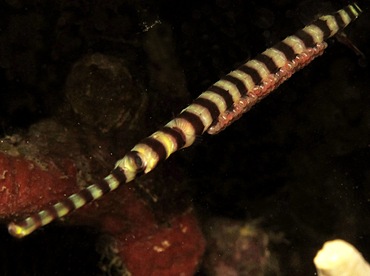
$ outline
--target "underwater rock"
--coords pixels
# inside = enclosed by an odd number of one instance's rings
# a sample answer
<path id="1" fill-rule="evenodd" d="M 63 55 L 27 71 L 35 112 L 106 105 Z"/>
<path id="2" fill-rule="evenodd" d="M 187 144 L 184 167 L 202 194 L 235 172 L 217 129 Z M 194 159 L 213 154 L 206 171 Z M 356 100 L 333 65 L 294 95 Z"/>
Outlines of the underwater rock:
<path id="1" fill-rule="evenodd" d="M 193 214 L 189 213 L 188 214 L 180 215 L 174 218 L 170 221 L 168 226 L 161 226 L 149 236 L 145 236 L 138 240 L 132 240 L 131 242 L 122 244 L 125 250 L 120 253 L 126 263 L 126 265 L 134 275 L 194 275 L 200 263 L 204 252 L 205 242 L 196 220 Z M 142 256 L 146 256 L 145 261 Z"/>
<path id="2" fill-rule="evenodd" d="M 52 159 L 46 158 L 40 162 L 33 161 L 21 156 L 16 157 L 0 152 L 0 165 L 1 169 L 0 178 L 1 187 L 0 194 L 0 217 L 20 216 L 29 213 L 37 211 L 48 203 L 56 201 L 68 194 L 72 193 L 77 191 L 76 178 L 77 170 L 72 161 L 68 159 L 59 160 L 58 164 L 63 164 L 62 167 L 56 165 Z"/>
<path id="3" fill-rule="evenodd" d="M 132 78 L 130 73 L 125 64 L 123 59 L 98 53 L 94 53 L 83 58 L 75 63 L 69 75 L 66 85 L 66 95 L 75 113 L 79 115 L 81 121 L 89 126 L 95 127 L 99 129 L 104 133 L 122 126 L 128 129 L 130 125 L 138 124 L 138 116 L 142 113 L 142 109 L 146 107 L 146 98 L 145 93 L 142 93 Z"/>
<path id="4" fill-rule="evenodd" d="M 137 229 L 133 232 L 124 233 L 118 237 L 118 245 L 119 255 L 127 268 L 133 275 L 194 275 L 201 261 L 205 247 L 205 242 L 202 234 L 199 228 L 197 221 L 192 213 L 187 213 L 173 218 L 167 225 L 161 225 L 153 224 L 149 221 L 147 226 L 151 231 L 151 233 L 145 233 L 149 230 L 144 228 Z"/>
<path id="5" fill-rule="evenodd" d="M 253 276 L 260 275 L 265 275 L 273 269 L 277 271 L 278 267 L 274 267 L 268 246 L 269 242 L 269 236 L 253 222 L 238 221 L 224 218 L 214 218 L 206 226 L 206 238 L 208 242 L 207 249 L 207 253 L 205 259 L 205 269 L 208 275 L 224 276 L 249 275 Z"/>
<path id="6" fill-rule="evenodd" d="M 101 254 L 107 256 L 104 266 L 107 267 L 117 266 L 113 269 L 117 271 L 122 270 L 121 266 L 132 275 L 194 275 L 201 261 L 205 248 L 205 241 L 197 220 L 193 212 L 189 209 L 182 213 L 174 214 L 163 222 L 160 218 L 157 217 L 148 200 L 139 195 L 129 185 L 114 193 L 106 195 L 106 199 L 99 204 L 99 208 L 82 210 L 82 213 L 90 213 L 90 217 L 93 222 L 104 235 L 108 235 L 114 239 L 114 253 L 106 253 L 112 251 L 112 242 L 110 241 L 99 245 Z"/>

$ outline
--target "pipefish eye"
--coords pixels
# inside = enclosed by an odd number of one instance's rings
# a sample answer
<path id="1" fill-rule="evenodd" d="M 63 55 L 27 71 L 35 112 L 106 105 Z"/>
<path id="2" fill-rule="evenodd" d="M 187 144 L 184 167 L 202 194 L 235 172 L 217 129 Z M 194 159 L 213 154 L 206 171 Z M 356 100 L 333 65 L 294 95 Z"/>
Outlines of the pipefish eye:
<path id="1" fill-rule="evenodd" d="M 141 172 L 145 170 L 146 165 L 139 153 L 140 152 L 135 151 L 132 151 L 127 154 L 130 159 L 132 160 L 130 162 L 133 168 L 134 166 L 137 173 Z"/>

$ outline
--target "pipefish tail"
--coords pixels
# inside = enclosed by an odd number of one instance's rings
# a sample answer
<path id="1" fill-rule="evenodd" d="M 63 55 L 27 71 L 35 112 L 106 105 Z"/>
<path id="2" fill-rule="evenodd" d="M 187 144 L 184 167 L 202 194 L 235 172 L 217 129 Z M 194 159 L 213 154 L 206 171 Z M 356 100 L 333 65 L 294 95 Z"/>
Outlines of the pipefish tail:
<path id="1" fill-rule="evenodd" d="M 210 134 L 215 134 L 225 128 L 267 95 L 298 70 L 305 66 L 316 57 L 322 54 L 326 46 L 325 40 L 333 36 L 342 30 L 359 16 L 362 11 L 355 2 L 330 15 L 324 15 L 313 22 L 242 65 L 222 78 L 211 86 L 197 98 L 176 117 L 160 129 L 134 146 L 122 159 L 118 160 L 110 174 L 98 183 L 91 185 L 77 193 L 73 194 L 57 203 L 20 221 L 10 223 L 8 227 L 9 233 L 18 238 L 28 235 L 37 229 L 80 208 L 90 202 L 100 198 L 105 194 L 116 189 L 122 184 L 127 183 L 135 179 L 138 173 L 148 173 L 156 167 L 159 161 L 167 159 L 174 152 L 192 145 L 198 135 L 202 135 L 206 131 Z"/>

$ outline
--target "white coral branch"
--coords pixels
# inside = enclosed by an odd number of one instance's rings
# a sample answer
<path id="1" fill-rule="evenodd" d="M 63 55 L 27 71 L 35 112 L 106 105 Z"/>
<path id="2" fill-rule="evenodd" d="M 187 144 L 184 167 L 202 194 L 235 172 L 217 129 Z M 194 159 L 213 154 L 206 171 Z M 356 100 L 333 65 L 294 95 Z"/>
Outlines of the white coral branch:
<path id="1" fill-rule="evenodd" d="M 345 241 L 341 240 L 333 240 L 325 243 L 322 249 L 318 251 L 318 252 L 314 259 L 314 263 L 316 267 L 319 276 L 366 276 L 370 275 L 370 266 L 363 257 L 361 253 L 353 246 Z"/>

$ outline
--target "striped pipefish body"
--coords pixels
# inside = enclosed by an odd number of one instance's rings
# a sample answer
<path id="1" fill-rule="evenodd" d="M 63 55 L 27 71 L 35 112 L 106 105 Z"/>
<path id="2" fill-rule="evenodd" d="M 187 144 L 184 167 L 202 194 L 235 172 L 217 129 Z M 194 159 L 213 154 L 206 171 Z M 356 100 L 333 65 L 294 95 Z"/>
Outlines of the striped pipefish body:
<path id="1" fill-rule="evenodd" d="M 359 16 L 361 9 L 355 4 L 351 4 L 333 14 L 322 16 L 307 26 L 268 49 L 255 58 L 250 60 L 215 83 L 211 86 L 197 98 L 176 117 L 159 130 L 141 141 L 136 145 L 121 159 L 117 162 L 115 167 L 110 174 L 98 183 L 91 185 L 77 193 L 70 196 L 21 221 L 9 223 L 8 231 L 14 236 L 20 238 L 49 223 L 56 219 L 62 217 L 113 190 L 117 188 L 122 184 L 134 180 L 138 173 L 147 173 L 154 169 L 160 160 L 164 160 L 177 150 L 187 147 L 193 144 L 196 136 L 202 135 L 206 131 L 210 134 L 214 134 L 220 131 L 248 110 L 256 103 L 267 95 L 296 71 L 308 64 L 311 60 L 322 53 L 326 46 L 325 40 L 331 37 L 344 28 Z"/>

